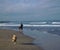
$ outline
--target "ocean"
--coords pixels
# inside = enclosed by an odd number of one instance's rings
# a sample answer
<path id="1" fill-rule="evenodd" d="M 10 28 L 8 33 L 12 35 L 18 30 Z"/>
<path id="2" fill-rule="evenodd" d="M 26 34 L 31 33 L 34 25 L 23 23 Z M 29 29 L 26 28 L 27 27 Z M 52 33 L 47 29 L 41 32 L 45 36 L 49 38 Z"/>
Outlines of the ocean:
<path id="1" fill-rule="evenodd" d="M 23 28 L 24 26 L 23 32 L 24 34 L 33 38 L 34 38 L 36 39 L 32 42 L 38 46 L 40 46 L 45 50 L 60 50 L 60 22 L 58 21 L 52 21 L 46 22 L 48 21 L 44 22 L 46 21 L 21 21 L 23 22 L 19 21 L 0 21 L 0 29 L 5 29 L 14 30 L 18 31 L 18 28 L 22 22 L 23 24 Z"/>

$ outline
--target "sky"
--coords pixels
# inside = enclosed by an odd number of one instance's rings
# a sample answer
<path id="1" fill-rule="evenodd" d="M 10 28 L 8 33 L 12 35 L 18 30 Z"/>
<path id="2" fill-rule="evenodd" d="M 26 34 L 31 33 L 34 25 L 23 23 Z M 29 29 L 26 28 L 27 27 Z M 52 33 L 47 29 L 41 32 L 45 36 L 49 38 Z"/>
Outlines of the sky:
<path id="1" fill-rule="evenodd" d="M 22 20 L 26 21 L 24 20 L 28 21 L 32 21 L 45 20 L 60 20 L 60 10 L 59 12 L 60 8 L 60 0 L 0 0 L 0 20 Z"/>

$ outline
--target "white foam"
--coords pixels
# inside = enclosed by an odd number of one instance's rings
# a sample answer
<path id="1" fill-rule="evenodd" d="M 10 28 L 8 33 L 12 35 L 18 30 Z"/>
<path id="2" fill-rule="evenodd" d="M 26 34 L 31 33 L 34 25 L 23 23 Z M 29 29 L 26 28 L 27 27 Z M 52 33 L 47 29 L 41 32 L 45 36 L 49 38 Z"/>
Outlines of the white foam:
<path id="1" fill-rule="evenodd" d="M 60 25 L 25 25 L 23 26 L 27 26 L 38 27 L 60 27 Z"/>
<path id="2" fill-rule="evenodd" d="M 11 24 L 4 23 L 0 24 L 0 26 L 20 26 L 20 24 Z"/>
<path id="3" fill-rule="evenodd" d="M 52 22 L 52 24 L 60 24 L 60 22 Z"/>

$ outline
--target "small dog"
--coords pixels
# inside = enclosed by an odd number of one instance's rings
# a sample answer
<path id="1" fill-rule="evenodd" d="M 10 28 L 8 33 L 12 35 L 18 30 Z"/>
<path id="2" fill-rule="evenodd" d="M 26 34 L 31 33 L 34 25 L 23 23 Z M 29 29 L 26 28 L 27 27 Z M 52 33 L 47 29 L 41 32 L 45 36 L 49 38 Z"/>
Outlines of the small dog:
<path id="1" fill-rule="evenodd" d="M 15 45 L 16 44 L 17 38 L 18 37 L 14 34 L 12 37 L 12 41 Z"/>

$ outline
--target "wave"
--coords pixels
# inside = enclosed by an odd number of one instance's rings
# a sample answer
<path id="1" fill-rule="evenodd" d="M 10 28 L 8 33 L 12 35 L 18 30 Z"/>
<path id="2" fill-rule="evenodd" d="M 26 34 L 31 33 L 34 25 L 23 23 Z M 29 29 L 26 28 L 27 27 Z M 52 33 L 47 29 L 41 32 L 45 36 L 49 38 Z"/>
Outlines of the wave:
<path id="1" fill-rule="evenodd" d="M 60 27 L 60 25 L 55 25 L 49 24 L 51 25 L 47 24 L 45 25 L 41 25 L 31 24 L 23 24 L 24 27 Z M 20 26 L 20 24 L 15 24 L 9 23 L 11 24 L 5 23 L 1 23 L 0 26 Z"/>
<path id="2" fill-rule="evenodd" d="M 47 22 L 31 22 L 28 24 L 47 24 Z"/>
<path id="3" fill-rule="evenodd" d="M 48 22 L 50 21 L 46 22 L 41 22 L 33 21 L 35 22 L 31 21 L 24 21 L 21 23 L 26 24 L 35 24 L 39 25 L 40 24 L 60 24 L 60 22 Z M 0 21 L 0 25 L 2 23 L 10 23 L 8 24 L 12 23 L 16 23 L 17 24 L 22 22 L 20 21 Z"/>
<path id="4" fill-rule="evenodd" d="M 41 24 L 39 25 L 47 24 L 58 25 L 60 25 L 60 22 L 30 22 L 30 24 Z"/>
<path id="5" fill-rule="evenodd" d="M 0 21 L 0 23 L 10 23 L 12 21 Z"/>

